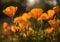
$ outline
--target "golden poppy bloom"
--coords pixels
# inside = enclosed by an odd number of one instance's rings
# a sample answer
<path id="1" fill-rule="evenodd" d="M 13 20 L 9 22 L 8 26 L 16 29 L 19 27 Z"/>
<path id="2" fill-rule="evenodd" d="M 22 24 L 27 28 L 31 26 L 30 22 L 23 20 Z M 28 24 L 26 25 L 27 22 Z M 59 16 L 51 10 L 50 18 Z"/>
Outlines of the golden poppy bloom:
<path id="1" fill-rule="evenodd" d="M 44 13 L 38 18 L 38 22 L 40 20 L 47 20 L 48 18 L 48 17 L 47 13 Z"/>
<path id="2" fill-rule="evenodd" d="M 4 12 L 7 16 L 12 17 L 14 16 L 16 12 L 18 7 L 12 6 L 10 6 L 6 8 L 3 10 L 3 14 Z"/>
<path id="3" fill-rule="evenodd" d="M 15 27 L 13 26 L 11 26 L 11 30 L 12 32 L 16 32 Z"/>
<path id="4" fill-rule="evenodd" d="M 56 13 L 60 12 L 60 10 L 59 6 L 55 6 L 57 7 L 53 7 L 53 9 L 55 12 Z"/>
<path id="5" fill-rule="evenodd" d="M 3 23 L 3 28 L 6 29 L 8 28 L 8 23 L 6 22 Z"/>
<path id="6" fill-rule="evenodd" d="M 53 18 L 53 17 L 55 13 L 55 11 L 53 10 L 49 10 L 47 11 L 49 18 Z"/>
<path id="7" fill-rule="evenodd" d="M 7 22 L 4 22 L 3 25 L 3 34 L 5 35 L 9 35 L 10 33 L 9 34 L 10 27 Z"/>
<path id="8" fill-rule="evenodd" d="M 27 20 L 24 19 L 20 16 L 13 19 L 15 20 L 12 22 L 17 23 L 15 22 L 22 23 L 23 23 Z"/>
<path id="9" fill-rule="evenodd" d="M 17 17 L 16 17 L 13 22 L 16 23 L 17 22 L 21 24 L 24 24 L 25 25 L 30 23 L 29 20 L 28 20 L 25 18 L 21 16 Z"/>
<path id="10" fill-rule="evenodd" d="M 19 21 L 23 18 L 21 16 L 14 18 L 14 22 L 13 20 L 14 23 L 18 22 L 19 24 Z"/>
<path id="11" fill-rule="evenodd" d="M 57 21 L 53 20 L 49 20 L 48 23 L 49 23 L 51 27 L 57 27 Z"/>
<path id="12" fill-rule="evenodd" d="M 30 19 L 31 16 L 27 13 L 23 13 L 22 18 L 26 19 L 26 20 Z"/>
<path id="13" fill-rule="evenodd" d="M 55 28 L 48 28 L 44 30 L 46 32 L 44 33 L 51 34 L 54 29 Z"/>
<path id="14" fill-rule="evenodd" d="M 22 32 L 25 28 L 24 29 L 25 25 L 20 23 L 19 24 L 19 32 Z"/>
<path id="15" fill-rule="evenodd" d="M 12 25 L 11 27 L 11 31 L 14 32 L 18 31 L 19 29 L 20 28 Z"/>
<path id="16" fill-rule="evenodd" d="M 43 10 L 38 8 L 35 8 L 31 10 L 31 16 L 36 19 L 37 18 L 42 14 Z"/>
<path id="17" fill-rule="evenodd" d="M 23 23 L 28 21 L 25 17 L 21 16 L 14 18 L 14 21 L 12 22 L 17 23 L 15 22 Z"/>

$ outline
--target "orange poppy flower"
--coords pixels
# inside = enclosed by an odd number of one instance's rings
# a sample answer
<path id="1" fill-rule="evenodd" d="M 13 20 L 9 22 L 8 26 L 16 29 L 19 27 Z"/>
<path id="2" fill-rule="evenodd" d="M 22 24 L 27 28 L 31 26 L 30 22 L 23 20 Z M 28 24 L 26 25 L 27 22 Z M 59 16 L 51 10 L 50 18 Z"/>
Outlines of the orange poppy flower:
<path id="1" fill-rule="evenodd" d="M 49 23 L 51 27 L 57 27 L 57 21 L 53 20 L 49 20 L 48 23 Z"/>
<path id="2" fill-rule="evenodd" d="M 21 18 L 21 16 L 14 18 L 14 22 L 13 20 L 14 23 L 18 22 L 18 24 Z"/>
<path id="3" fill-rule="evenodd" d="M 4 12 L 7 16 L 12 17 L 14 16 L 17 10 L 17 7 L 13 6 L 10 6 L 6 8 L 3 10 L 3 14 Z"/>
<path id="4" fill-rule="evenodd" d="M 54 29 L 55 28 L 48 28 L 44 30 L 46 32 L 44 33 L 51 34 Z"/>
<path id="5" fill-rule="evenodd" d="M 3 34 L 5 35 L 9 35 L 10 33 L 9 34 L 10 27 L 7 22 L 4 22 L 3 25 Z"/>
<path id="6" fill-rule="evenodd" d="M 59 6 L 55 6 L 57 7 L 53 7 L 53 9 L 55 12 L 56 13 L 60 12 L 60 10 Z"/>
<path id="7" fill-rule="evenodd" d="M 13 26 L 11 26 L 11 30 L 12 32 L 16 32 L 15 27 Z"/>
<path id="8" fill-rule="evenodd" d="M 40 20 L 47 20 L 48 18 L 48 17 L 47 13 L 44 13 L 38 18 L 38 22 Z"/>
<path id="9" fill-rule="evenodd" d="M 8 23 L 6 22 L 3 23 L 3 28 L 6 29 L 8 28 Z"/>
<path id="10" fill-rule="evenodd" d="M 14 32 L 18 31 L 19 27 L 17 27 L 13 25 L 11 27 L 11 31 Z"/>
<path id="11" fill-rule="evenodd" d="M 20 16 L 15 18 L 14 19 L 14 23 L 17 23 L 15 22 L 22 23 L 26 21 Z"/>
<path id="12" fill-rule="evenodd" d="M 49 10 L 47 11 L 49 18 L 53 18 L 53 17 L 55 13 L 55 11 L 53 10 Z"/>
<path id="13" fill-rule="evenodd" d="M 31 16 L 36 19 L 37 18 L 42 14 L 43 10 L 38 8 L 35 8 L 31 10 Z"/>
<path id="14" fill-rule="evenodd" d="M 27 20 L 28 18 L 29 20 L 31 16 L 27 13 L 23 13 L 22 17 L 26 19 Z"/>
<path id="15" fill-rule="evenodd" d="M 19 32 L 21 32 L 25 29 L 25 25 L 20 23 L 19 24 Z"/>
<path id="16" fill-rule="evenodd" d="M 28 17 L 29 18 L 31 17 L 27 16 L 29 17 L 20 16 L 18 17 L 16 17 L 13 22 L 16 23 L 16 22 L 25 24 L 29 23 Z"/>

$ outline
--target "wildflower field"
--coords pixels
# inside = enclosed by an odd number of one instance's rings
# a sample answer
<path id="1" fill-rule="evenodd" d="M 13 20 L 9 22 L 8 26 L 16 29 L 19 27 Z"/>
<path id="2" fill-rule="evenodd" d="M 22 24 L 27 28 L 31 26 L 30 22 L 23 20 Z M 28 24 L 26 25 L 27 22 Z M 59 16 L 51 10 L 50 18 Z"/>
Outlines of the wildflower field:
<path id="1" fill-rule="evenodd" d="M 18 8 L 17 6 L 9 6 L 5 8 L 2 12 L 6 15 L 10 17 L 12 21 L 12 22 L 10 25 L 8 22 L 4 21 L 1 27 L 0 36 L 0 42 L 60 42 L 60 7 L 59 6 L 53 7 L 54 8 L 47 10 L 45 13 L 43 9 L 39 8 L 34 8 L 32 9 L 28 12 L 24 13 L 21 15 L 17 17 L 13 18 L 14 17 L 16 12 Z"/>

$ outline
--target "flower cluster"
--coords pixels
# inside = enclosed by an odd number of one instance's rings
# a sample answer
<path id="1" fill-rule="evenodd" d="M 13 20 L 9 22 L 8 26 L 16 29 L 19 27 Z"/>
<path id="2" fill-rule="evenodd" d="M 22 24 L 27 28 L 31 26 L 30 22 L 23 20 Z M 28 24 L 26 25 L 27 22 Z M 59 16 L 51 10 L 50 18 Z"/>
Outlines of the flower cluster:
<path id="1" fill-rule="evenodd" d="M 13 22 L 10 26 L 7 22 L 4 22 L 3 25 L 3 33 L 2 31 L 3 35 L 1 37 L 4 41 L 6 36 L 6 39 L 8 39 L 8 42 L 25 42 L 23 41 L 29 42 L 29 40 L 33 42 L 34 41 L 35 42 L 39 41 L 38 42 L 42 41 L 43 42 L 44 39 L 46 42 L 52 41 L 50 42 L 56 41 L 56 38 L 59 33 L 60 35 L 60 18 L 59 17 L 57 18 L 56 14 L 59 15 L 60 13 L 60 9 L 57 5 L 56 7 L 53 7 L 53 9 L 51 9 L 46 12 L 42 11 L 44 10 L 40 8 L 34 8 L 30 11 L 28 13 L 24 13 L 21 15 L 13 19 L 12 23 Z M 18 8 L 19 7 L 12 6 L 11 6 L 7 7 L 7 8 L 3 10 L 3 14 L 4 13 L 10 17 L 13 17 L 15 14 Z M 49 23 L 49 27 L 48 25 Z M 47 24 L 47 28 L 46 26 Z M 46 22 L 48 23 L 45 23 Z M 43 28 L 44 28 L 44 29 L 43 30 Z M 52 40 L 51 41 L 51 39 L 52 39 Z"/>

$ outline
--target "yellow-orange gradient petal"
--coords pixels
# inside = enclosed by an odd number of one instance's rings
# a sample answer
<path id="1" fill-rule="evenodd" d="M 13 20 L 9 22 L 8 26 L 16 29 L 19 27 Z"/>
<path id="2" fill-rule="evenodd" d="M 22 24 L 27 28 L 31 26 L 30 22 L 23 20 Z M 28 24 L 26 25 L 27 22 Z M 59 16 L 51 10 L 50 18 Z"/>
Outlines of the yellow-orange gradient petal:
<path id="1" fill-rule="evenodd" d="M 14 23 L 18 22 L 18 24 L 21 18 L 21 16 L 14 18 L 13 24 Z"/>
<path id="2" fill-rule="evenodd" d="M 16 23 L 25 24 L 25 25 L 29 23 L 29 21 L 25 18 L 21 16 L 14 18 L 14 21 L 12 22 Z"/>
<path id="3" fill-rule="evenodd" d="M 49 18 L 53 18 L 53 17 L 55 13 L 55 11 L 53 10 L 49 10 L 47 11 Z"/>
<path id="4" fill-rule="evenodd" d="M 17 23 L 21 23 L 27 21 L 23 18 L 21 17 L 23 16 L 19 16 L 19 17 L 14 18 L 14 23 L 19 22 Z"/>
<path id="5" fill-rule="evenodd" d="M 19 27 L 17 27 L 13 25 L 11 27 L 11 31 L 14 32 L 18 31 Z"/>
<path id="6" fill-rule="evenodd" d="M 19 31 L 20 32 L 22 32 L 24 29 L 25 25 L 20 23 L 19 24 L 19 28 L 20 26 Z"/>
<path id="7" fill-rule="evenodd" d="M 10 6 L 6 8 L 3 10 L 3 13 L 9 16 L 9 17 L 13 17 L 14 16 L 16 12 L 18 7 L 12 6 Z"/>
<path id="8" fill-rule="evenodd" d="M 38 22 L 40 20 L 47 20 L 48 18 L 48 17 L 47 13 L 44 13 L 38 18 Z"/>
<path id="9" fill-rule="evenodd" d="M 49 23 L 51 27 L 57 27 L 57 21 L 53 20 L 49 20 L 48 23 Z"/>
<path id="10" fill-rule="evenodd" d="M 23 13 L 22 18 L 26 19 L 26 20 L 30 19 L 31 16 L 27 13 Z"/>
<path id="11" fill-rule="evenodd" d="M 31 10 L 31 15 L 33 18 L 37 18 L 42 14 L 43 10 L 38 8 L 35 8 Z"/>
<path id="12" fill-rule="evenodd" d="M 16 32 L 15 27 L 13 26 L 11 26 L 11 30 L 12 32 Z"/>
<path id="13" fill-rule="evenodd" d="M 44 30 L 46 32 L 44 33 L 51 34 L 54 29 L 55 28 L 48 28 Z"/>

